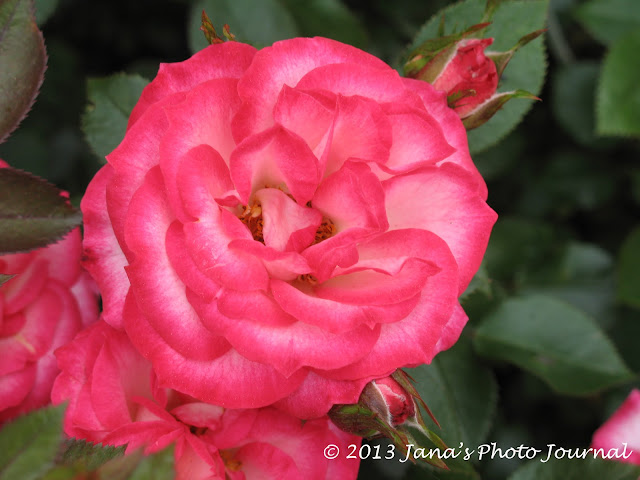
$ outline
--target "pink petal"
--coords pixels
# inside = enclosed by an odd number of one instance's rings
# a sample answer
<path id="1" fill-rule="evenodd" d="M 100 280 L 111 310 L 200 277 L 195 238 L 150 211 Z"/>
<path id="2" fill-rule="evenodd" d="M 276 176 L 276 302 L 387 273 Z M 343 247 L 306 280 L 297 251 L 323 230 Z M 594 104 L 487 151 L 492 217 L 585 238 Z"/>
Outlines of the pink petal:
<path id="1" fill-rule="evenodd" d="M 268 130 L 248 138 L 237 146 L 231 156 L 230 167 L 231 177 L 242 201 L 245 205 L 249 204 L 250 198 L 256 191 L 266 186 L 273 187 L 284 187 L 300 205 L 306 204 L 312 197 L 319 181 L 318 161 L 304 140 L 278 125 Z"/>
<path id="2" fill-rule="evenodd" d="M 20 404 L 28 395 L 34 384 L 36 376 L 36 365 L 35 364 L 16 372 L 0 376 L 0 412 Z M 3 413 L 0 417 L 0 421 L 6 420 Z"/>
<path id="3" fill-rule="evenodd" d="M 76 228 L 70 232 L 62 239 L 55 243 L 50 245 L 43 249 L 39 250 L 39 257 L 46 259 L 49 268 L 48 273 L 48 277 L 56 280 L 67 287 L 71 287 L 76 281 L 81 271 L 80 260 L 82 249 L 82 241 L 80 229 Z"/>
<path id="4" fill-rule="evenodd" d="M 238 88 L 239 95 L 245 102 L 233 122 L 234 137 L 238 143 L 248 136 L 269 128 L 273 125 L 272 114 L 273 108 L 284 85 L 294 87 L 306 73 L 324 65 L 348 62 L 358 66 L 374 68 L 378 70 L 389 70 L 389 67 L 377 58 L 358 49 L 329 39 L 319 38 L 297 38 L 275 43 L 270 47 L 264 48 L 258 52 L 240 82 Z"/>
<path id="5" fill-rule="evenodd" d="M 487 200 L 487 187 L 482 177 L 475 166 L 470 156 L 468 146 L 467 133 L 458 114 L 447 105 L 446 93 L 435 90 L 431 84 L 420 80 L 404 78 L 405 87 L 413 91 L 420 97 L 425 108 L 440 126 L 448 144 L 456 150 L 442 162 L 451 162 L 461 166 L 471 174 L 477 186 L 477 193 L 483 200 Z"/>
<path id="6" fill-rule="evenodd" d="M 331 127 L 335 114 L 335 101 L 329 102 L 310 93 L 291 88 L 285 84 L 279 94 L 273 113 L 274 121 L 305 140 L 310 149 L 316 153 L 316 149 Z"/>
<path id="7" fill-rule="evenodd" d="M 252 443 L 240 448 L 235 454 L 233 458 L 241 463 L 241 470 L 247 480 L 297 480 L 303 478 L 294 461 L 291 457 L 272 445 L 265 443 Z"/>
<path id="8" fill-rule="evenodd" d="M 384 203 L 384 191 L 378 178 L 371 171 L 368 165 L 362 163 L 346 162 L 339 170 L 324 180 L 318 188 L 313 198 L 313 207 L 319 211 L 333 222 L 338 233 L 349 228 L 358 227 L 369 229 L 373 231 L 385 231 L 388 227 Z"/>
<path id="9" fill-rule="evenodd" d="M 311 244 L 315 237 L 316 232 L 322 221 L 322 214 L 314 209 L 302 206 L 292 200 L 283 191 L 273 188 L 267 188 L 256 191 L 255 197 L 261 203 L 261 207 L 264 225 L 263 230 L 265 245 L 281 251 L 290 250 L 299 251 Z"/>
<path id="10" fill-rule="evenodd" d="M 7 274 L 17 274 L 8 284 L 3 285 L 2 292 L 4 299 L 4 315 L 10 315 L 19 312 L 36 299 L 41 293 L 47 282 L 48 278 L 47 272 L 48 268 L 48 264 L 46 260 L 35 257 L 32 257 L 30 262 L 24 268 L 19 270 L 6 268 L 2 273 Z"/>
<path id="11" fill-rule="evenodd" d="M 108 211 L 113 230 L 124 254 L 129 258 L 130 253 L 124 239 L 124 224 L 129 204 L 135 192 L 143 182 L 146 174 L 153 167 L 159 164 L 159 149 L 160 143 L 169 126 L 164 109 L 168 106 L 184 101 L 185 94 L 179 93 L 167 97 L 148 108 L 139 122 L 129 128 L 125 137 L 118 147 L 106 157 L 108 162 L 114 168 L 114 174 L 108 181 L 106 188 L 106 198 Z"/>
<path id="12" fill-rule="evenodd" d="M 185 286 L 172 267 L 166 252 L 165 237 L 174 217 L 167 204 L 160 169 L 156 167 L 151 169 L 144 182 L 132 199 L 127 218 L 126 231 L 126 238 L 135 258 L 126 269 L 132 285 L 131 291 L 135 297 L 140 309 L 156 330 L 175 350 L 188 357 L 200 360 L 214 359 L 228 348 L 226 342 L 206 329 L 187 300 Z"/>
<path id="13" fill-rule="evenodd" d="M 439 341 L 444 331 L 448 339 L 452 338 L 457 332 L 450 331 L 455 328 L 461 330 L 464 325 L 459 320 L 449 325 L 452 314 L 456 313 L 457 295 L 456 287 L 458 278 L 455 260 L 444 242 L 433 241 L 431 255 L 435 262 L 441 269 L 438 273 L 427 278 L 418 305 L 407 317 L 397 322 L 382 325 L 380 337 L 367 357 L 356 363 L 339 370 L 322 373 L 326 377 L 338 380 L 345 379 L 357 379 L 370 376 L 382 377 L 391 374 L 395 369 L 429 363 L 444 345 Z"/>
<path id="14" fill-rule="evenodd" d="M 197 221 L 185 223 L 183 227 L 184 237 L 184 244 L 193 261 L 204 275 L 218 285 L 240 290 L 266 290 L 268 286 L 268 274 L 262 262 L 253 256 L 228 248 L 231 241 L 238 239 L 244 239 L 252 241 L 251 233 L 241 221 L 211 198 L 202 194 L 202 190 L 195 188 L 188 193 L 183 190 L 183 195 L 189 203 L 195 206 L 198 199 L 202 199 L 198 211 L 192 211 Z"/>
<path id="15" fill-rule="evenodd" d="M 177 175 L 186 154 L 190 152 L 190 162 L 199 166 L 206 166 L 212 156 L 218 157 L 228 164 L 231 152 L 236 147 L 232 137 L 230 121 L 240 104 L 236 89 L 237 81 L 233 79 L 217 79 L 202 83 L 188 92 L 185 100 L 178 104 L 166 107 L 165 112 L 169 123 L 169 127 L 160 144 L 160 163 L 170 203 L 179 218 L 183 218 Z M 224 175 L 223 169 L 217 165 L 217 158 L 207 170 L 209 182 L 221 183 L 228 179 L 228 173 Z M 198 152 L 204 152 L 204 157 L 198 162 Z M 204 146 L 210 147 L 214 152 L 205 152 Z M 215 177 L 219 170 L 222 174 L 220 181 Z M 224 185 L 228 187 L 221 192 L 231 189 L 231 185 Z M 191 150 L 200 147 L 195 153 Z"/>
<path id="16" fill-rule="evenodd" d="M 458 262 L 460 278 L 458 292 L 462 293 L 479 267 L 484 254 L 492 227 L 498 217 L 477 193 L 477 186 L 471 176 L 460 167 L 448 163 L 438 167 L 424 167 L 410 174 L 397 176 L 388 180 L 383 183 L 386 195 L 387 213 L 391 229 L 418 228 L 433 232 L 445 240 Z"/>
<path id="17" fill-rule="evenodd" d="M 419 110 L 400 107 L 395 107 L 388 117 L 392 126 L 393 140 L 388 162 L 380 168 L 386 171 L 396 174 L 406 172 L 425 164 L 434 164 L 451 156 L 455 151 L 453 147 L 447 143 L 442 127 L 428 114 Z"/>
<path id="18" fill-rule="evenodd" d="M 389 323 L 397 321 L 408 315 L 417 304 L 419 296 L 395 304 L 378 306 L 360 305 L 352 305 L 318 297 L 314 294 L 312 287 L 304 290 L 298 284 L 298 288 L 286 282 L 272 279 L 271 285 L 274 298 L 283 310 L 294 317 L 299 321 L 320 327 L 330 333 L 341 334 L 352 330 L 361 325 L 365 325 L 371 328 L 380 323 Z"/>
<path id="19" fill-rule="evenodd" d="M 334 404 L 353 404 L 357 403 L 362 390 L 367 383 L 375 378 L 373 375 L 346 381 L 329 379 L 323 376 L 324 372 L 312 373 L 311 371 L 300 387 L 288 396 L 274 405 L 278 408 L 298 418 L 311 419 L 324 416 Z"/>
<path id="20" fill-rule="evenodd" d="M 176 480 L 218 480 L 224 478 L 224 465 L 220 457 L 216 454 L 214 459 L 211 454 L 207 445 L 199 438 L 194 435 L 185 435 L 185 437 L 179 441 L 174 454 L 175 458 Z"/>
<path id="21" fill-rule="evenodd" d="M 346 96 L 338 95 L 337 97 L 335 117 L 324 142 L 320 145 L 325 151 L 318 151 L 318 156 L 321 160 L 321 168 L 325 177 L 340 169 L 346 161 L 367 161 L 383 164 L 387 162 L 392 144 L 392 136 L 391 125 L 381 107 L 375 102 L 359 96 Z"/>
<path id="22" fill-rule="evenodd" d="M 262 302 L 257 303 L 255 298 L 244 295 L 235 295 L 231 292 L 223 292 L 218 302 L 221 311 L 235 314 L 230 318 L 217 312 L 212 305 L 200 313 L 219 328 L 221 333 L 241 355 L 249 360 L 273 366 L 277 371 L 287 377 L 307 367 L 326 369 L 337 368 L 352 363 L 366 355 L 376 341 L 379 329 L 359 326 L 348 332 L 335 334 L 309 324 L 295 321 L 266 296 L 262 296 Z M 266 305 L 260 309 L 254 308 L 270 301 L 272 305 Z"/>
<path id="23" fill-rule="evenodd" d="M 228 42 L 223 44 L 210 46 L 198 52 L 186 61 L 170 64 L 161 64 L 157 76 L 143 91 L 139 100 L 131 114 L 128 126 L 128 130 L 135 123 L 150 106 L 170 94 L 187 91 L 202 82 L 216 78 L 240 78 L 249 66 L 255 53 L 255 48 L 239 42 Z"/>
<path id="24" fill-rule="evenodd" d="M 155 331 L 138 309 L 133 298 L 128 295 L 125 305 L 125 327 L 132 341 L 143 355 L 151 361 L 162 385 L 175 389 L 207 402 L 227 408 L 256 408 L 270 404 L 287 395 L 301 383 L 306 375 L 305 371 L 300 371 L 287 378 L 277 373 L 272 367 L 247 360 L 232 349 L 214 360 L 202 361 L 184 357 L 171 348 Z"/>
<path id="25" fill-rule="evenodd" d="M 619 461 L 640 465 L 640 390 L 634 389 L 622 404 L 616 411 L 594 434 L 591 446 L 595 449 L 604 449 L 605 454 L 611 449 L 617 449 L 621 455 L 626 443 L 626 453 L 623 454 L 628 458 L 618 458 Z"/>
<path id="26" fill-rule="evenodd" d="M 192 218 L 182 218 L 183 223 L 197 217 L 202 210 L 202 203 L 211 203 L 211 200 L 225 195 L 234 188 L 232 183 L 228 166 L 218 152 L 208 145 L 200 145 L 189 150 L 181 157 L 177 179 L 177 187 L 180 193 L 181 201 L 181 209 Z"/>
<path id="27" fill-rule="evenodd" d="M 335 63 L 323 66 L 310 71 L 297 83 L 296 88 L 302 90 L 322 90 L 345 96 L 358 96 L 368 98 L 379 103 L 396 102 L 404 102 L 414 98 L 412 94 L 406 91 L 401 78 L 396 71 L 387 66 L 383 69 L 355 63 Z"/>
<path id="28" fill-rule="evenodd" d="M 114 172 L 110 165 L 105 165 L 95 176 L 89 185 L 83 198 L 81 204 L 84 222 L 84 258 L 83 265 L 91 274 L 96 281 L 102 297 L 103 307 L 103 319 L 108 323 L 116 328 L 122 328 L 122 310 L 125 296 L 129 288 L 129 282 L 124 269 L 128 262 L 121 249 L 115 236 L 107 210 L 106 197 L 106 186 L 113 176 Z"/>
<path id="29" fill-rule="evenodd" d="M 181 405 L 171 410 L 171 414 L 177 417 L 182 422 L 188 425 L 199 427 L 204 427 L 212 429 L 217 429 L 220 425 L 220 418 L 225 410 L 221 407 L 199 402 L 194 402 Z"/>
<path id="30" fill-rule="evenodd" d="M 279 279 L 289 281 L 294 279 L 301 274 L 307 274 L 312 270 L 304 257 L 298 253 L 289 251 L 285 252 L 279 251 L 273 248 L 266 246 L 259 242 L 251 240 L 238 239 L 230 242 L 228 247 L 232 251 L 241 252 L 244 254 L 254 256 L 262 261 L 271 279 Z"/>

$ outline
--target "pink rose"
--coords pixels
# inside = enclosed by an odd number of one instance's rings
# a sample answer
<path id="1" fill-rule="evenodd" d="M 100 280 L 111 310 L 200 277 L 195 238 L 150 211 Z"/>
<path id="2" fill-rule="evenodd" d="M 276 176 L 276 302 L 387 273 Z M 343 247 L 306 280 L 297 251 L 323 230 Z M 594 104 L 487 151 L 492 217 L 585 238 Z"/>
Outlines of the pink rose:
<path id="1" fill-rule="evenodd" d="M 487 188 L 469 156 L 465 130 L 457 114 L 447 106 L 445 94 L 418 80 L 404 79 L 382 61 L 353 47 L 322 38 L 282 41 L 259 51 L 234 41 L 210 46 L 183 63 L 163 65 L 132 111 L 126 136 L 91 183 L 83 202 L 86 264 L 103 292 L 104 320 L 127 333 L 136 347 L 152 364 L 161 385 L 226 408 L 256 408 L 273 404 L 304 419 L 323 416 L 333 404 L 356 403 L 364 384 L 402 367 L 426 363 L 456 341 L 467 319 L 457 300 L 480 265 L 496 215 L 486 204 Z"/>
<path id="2" fill-rule="evenodd" d="M 71 340 L 79 330 L 97 319 L 98 302 L 96 286 L 90 277 L 81 267 L 81 237 L 79 229 L 75 229 L 59 242 L 31 252 L 0 256 L 0 274 L 16 275 L 0 287 L 0 423 L 26 412 L 47 405 L 50 401 L 50 393 L 55 378 L 59 371 L 53 353 L 55 349 Z M 5 163 L 0 161 L 0 168 L 6 167 Z"/>
<path id="3" fill-rule="evenodd" d="M 111 445 L 127 445 L 127 454 L 143 446 L 147 455 L 174 444 L 176 478 L 188 480 L 211 479 L 264 479 L 293 480 L 354 479 L 357 475 L 360 460 L 346 460 L 346 454 L 330 462 L 324 457 L 323 450 L 329 444 L 337 444 L 345 453 L 349 444 L 360 445 L 360 438 L 340 431 L 325 417 L 305 422 L 272 408 L 245 410 L 230 410 L 201 402 L 173 390 L 160 387 L 150 364 L 135 349 L 124 332 L 118 331 L 101 321 L 82 332 L 69 344 L 59 349 L 56 354 L 62 372 L 57 379 L 52 394 L 53 403 L 70 401 L 65 418 L 65 432 L 70 436 Z"/>
<path id="4" fill-rule="evenodd" d="M 616 411 L 594 434 L 592 444 L 593 449 L 603 449 L 605 455 L 612 449 L 617 449 L 618 456 L 614 457 L 620 461 L 640 465 L 640 390 L 634 389 L 620 407 Z"/>
<path id="5" fill-rule="evenodd" d="M 455 101 L 453 107 L 460 116 L 464 117 L 481 104 L 493 96 L 497 89 L 499 77 L 495 63 L 484 54 L 485 48 L 493 43 L 493 39 L 488 38 L 484 39 L 463 39 L 457 44 L 444 68 L 432 83 L 436 89 L 447 92 L 447 96 L 460 95 Z"/>

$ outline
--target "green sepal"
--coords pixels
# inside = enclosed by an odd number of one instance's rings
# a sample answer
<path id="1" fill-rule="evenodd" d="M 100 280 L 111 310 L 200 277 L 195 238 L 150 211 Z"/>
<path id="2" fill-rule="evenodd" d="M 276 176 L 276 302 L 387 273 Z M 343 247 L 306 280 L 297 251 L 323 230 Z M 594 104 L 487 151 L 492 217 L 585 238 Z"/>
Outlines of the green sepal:
<path id="1" fill-rule="evenodd" d="M 481 23 L 472 26 L 460 33 L 429 39 L 409 54 L 409 59 L 404 66 L 404 76 L 415 78 L 432 83 L 442 71 L 456 50 L 458 42 L 464 38 L 472 36 L 485 29 L 489 25 L 486 23 Z"/>
<path id="2" fill-rule="evenodd" d="M 496 94 L 492 97 L 480 105 L 461 121 L 467 130 L 471 130 L 480 126 L 487 122 L 499 109 L 503 107 L 506 102 L 513 98 L 517 98 L 530 99 L 540 101 L 540 99 L 527 91 L 521 90 L 515 90 L 517 91 L 505 92 Z"/>
<path id="3" fill-rule="evenodd" d="M 517 50 L 528 44 L 530 42 L 544 33 L 547 29 L 541 29 L 530 33 L 520 38 L 514 47 L 507 51 L 503 52 L 486 52 L 485 55 L 495 63 L 497 72 L 499 78 L 501 77 L 507 65 Z"/>
<path id="4" fill-rule="evenodd" d="M 200 30 L 203 32 L 206 39 L 209 44 L 217 44 L 222 43 L 225 41 L 219 37 L 209 17 L 203 8 L 201 16 L 201 25 Z"/>

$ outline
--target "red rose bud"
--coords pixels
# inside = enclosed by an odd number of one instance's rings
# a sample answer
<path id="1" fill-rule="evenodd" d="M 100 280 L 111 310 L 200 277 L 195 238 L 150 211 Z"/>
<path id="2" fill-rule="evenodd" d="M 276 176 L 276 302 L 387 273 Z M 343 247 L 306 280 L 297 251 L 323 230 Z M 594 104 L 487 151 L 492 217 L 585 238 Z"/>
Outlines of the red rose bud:
<path id="1" fill-rule="evenodd" d="M 455 51 L 442 71 L 435 79 L 433 84 L 436 89 L 446 91 L 450 107 L 455 109 L 459 116 L 463 118 L 495 93 L 498 85 L 498 76 L 496 64 L 485 55 L 485 48 L 493 43 L 493 38 L 485 39 L 465 39 L 459 42 Z"/>
<path id="2" fill-rule="evenodd" d="M 497 93 L 499 80 L 507 65 L 517 50 L 542 34 L 545 30 L 539 30 L 522 37 L 512 49 L 504 52 L 489 52 L 485 49 L 493 43 L 493 38 L 466 38 L 475 35 L 480 35 L 488 24 L 482 23 L 473 26 L 459 34 L 442 37 L 427 41 L 412 53 L 404 68 L 406 76 L 423 80 L 430 83 L 438 90 L 446 92 L 448 104 L 462 119 L 467 130 L 478 127 L 487 121 L 511 98 L 521 98 L 538 99 L 531 94 L 522 90 Z"/>
<path id="3" fill-rule="evenodd" d="M 387 408 L 389 424 L 396 426 L 403 424 L 410 418 L 415 418 L 416 406 L 415 401 L 399 383 L 391 377 L 387 377 L 373 381 L 368 384 L 364 390 L 372 390 L 375 398 L 379 398 L 383 400 L 384 404 Z"/>
<path id="4" fill-rule="evenodd" d="M 332 421 L 341 429 L 349 433 L 372 439 L 373 438 L 388 437 L 402 453 L 406 456 L 408 452 L 408 445 L 412 444 L 417 447 L 418 443 L 408 429 L 410 427 L 416 428 L 424 434 L 439 448 L 443 450 L 447 448 L 440 438 L 433 432 L 427 428 L 419 409 L 418 404 L 422 405 L 434 421 L 435 419 L 411 383 L 408 375 L 403 370 L 398 370 L 390 376 L 370 382 L 364 387 L 357 404 L 349 405 L 334 405 L 328 414 Z M 447 468 L 445 463 L 436 456 L 425 459 L 430 464 L 443 468 Z"/>

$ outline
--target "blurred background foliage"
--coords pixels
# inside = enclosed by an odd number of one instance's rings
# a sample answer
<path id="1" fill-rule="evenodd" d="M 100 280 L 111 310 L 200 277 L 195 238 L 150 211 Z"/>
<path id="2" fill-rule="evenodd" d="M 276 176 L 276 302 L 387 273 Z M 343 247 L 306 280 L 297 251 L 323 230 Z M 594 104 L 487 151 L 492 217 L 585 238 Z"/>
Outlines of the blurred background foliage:
<path id="1" fill-rule="evenodd" d="M 564 447 L 587 447 L 594 432 L 638 383 L 640 368 L 640 190 L 640 65 L 635 54 L 640 44 L 640 4 L 635 0 L 550 0 L 546 38 L 548 74 L 541 98 L 517 128 L 498 144 L 473 156 L 489 187 L 489 203 L 499 214 L 482 269 L 462 301 L 471 320 L 457 346 L 429 366 L 414 371 L 423 395 L 441 421 L 443 437 L 451 446 L 496 442 L 506 448 L 523 444 L 543 448 L 551 442 Z M 405 50 L 425 22 L 451 2 L 444 0 L 152 0 L 36 0 L 37 19 L 45 38 L 49 59 L 44 85 L 32 111 L 6 143 L 0 145 L 0 156 L 14 166 L 42 176 L 71 193 L 72 202 L 78 204 L 86 186 L 103 161 L 87 144 L 81 125 L 91 90 L 93 101 L 110 94 L 99 78 L 121 72 L 138 75 L 138 89 L 154 76 L 160 62 L 182 61 L 206 44 L 198 28 L 203 7 L 219 29 L 227 22 L 238 39 L 262 46 L 287 37 L 323 35 L 363 48 L 399 69 Z M 476 463 L 447 474 L 395 462 L 364 461 L 360 478 L 456 478 L 489 480 L 535 478 L 540 465 L 522 466 L 523 461 L 498 459 Z M 581 358 L 559 351 L 563 345 L 580 352 Z M 597 336 L 596 348 L 582 348 Z M 547 467 L 562 472 L 563 463 Z M 591 478 L 575 472 L 570 478 Z"/>

